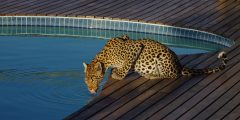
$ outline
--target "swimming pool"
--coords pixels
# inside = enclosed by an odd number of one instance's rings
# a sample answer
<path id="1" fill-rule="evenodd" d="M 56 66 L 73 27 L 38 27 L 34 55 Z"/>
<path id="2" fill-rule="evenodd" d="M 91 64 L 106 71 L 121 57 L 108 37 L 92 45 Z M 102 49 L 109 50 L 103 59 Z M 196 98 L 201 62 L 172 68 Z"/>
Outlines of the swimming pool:
<path id="1" fill-rule="evenodd" d="M 89 18 L 76 18 L 54 17 L 16 16 L 5 16 L 0 18 L 0 93 L 0 119 L 60 119 L 75 111 L 95 97 L 89 94 L 84 82 L 82 62 L 90 62 L 94 56 L 104 45 L 109 38 L 124 34 L 128 34 L 132 39 L 149 38 L 159 41 L 168 45 L 178 54 L 190 54 L 210 52 L 219 50 L 232 45 L 232 41 L 214 34 L 198 31 L 176 28 L 169 26 L 161 26 L 143 23 L 120 21 L 114 21 L 107 19 L 98 19 L 94 20 Z"/>

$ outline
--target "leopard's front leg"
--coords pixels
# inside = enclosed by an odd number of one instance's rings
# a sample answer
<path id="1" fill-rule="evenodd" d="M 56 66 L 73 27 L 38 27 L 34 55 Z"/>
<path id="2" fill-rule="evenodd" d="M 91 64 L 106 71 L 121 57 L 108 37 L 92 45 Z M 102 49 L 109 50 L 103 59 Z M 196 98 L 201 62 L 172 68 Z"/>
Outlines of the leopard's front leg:
<path id="1" fill-rule="evenodd" d="M 127 75 L 129 71 L 129 68 L 131 68 L 131 66 L 129 63 L 128 65 L 126 64 L 121 68 L 113 68 L 112 71 L 111 77 L 115 79 L 120 80 L 124 79 Z"/>
<path id="2" fill-rule="evenodd" d="M 139 43 L 135 43 L 132 41 L 130 41 L 125 43 L 126 47 L 126 52 L 122 54 L 125 54 L 125 56 L 122 62 L 123 62 L 121 66 L 122 67 L 113 68 L 111 77 L 118 80 L 121 80 L 125 78 L 125 77 L 128 73 L 131 68 L 135 63 L 135 62 L 138 58 L 138 57 L 141 52 L 143 48 L 143 45 Z"/>
<path id="3" fill-rule="evenodd" d="M 125 75 L 123 70 L 121 69 L 114 68 L 113 70 L 112 68 L 112 72 L 111 77 L 114 79 L 120 80 L 125 79 L 123 78 L 127 75 Z"/>

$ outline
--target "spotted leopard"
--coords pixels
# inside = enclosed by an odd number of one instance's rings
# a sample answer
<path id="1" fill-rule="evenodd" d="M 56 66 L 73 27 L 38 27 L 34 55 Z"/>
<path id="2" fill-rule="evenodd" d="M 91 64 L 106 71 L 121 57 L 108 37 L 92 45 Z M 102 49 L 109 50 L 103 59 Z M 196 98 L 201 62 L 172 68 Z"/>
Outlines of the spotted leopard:
<path id="1" fill-rule="evenodd" d="M 226 54 L 223 52 L 219 53 L 218 58 L 222 60 L 222 64 L 219 67 L 200 69 L 192 69 L 182 66 L 177 56 L 173 51 L 163 44 L 159 42 L 152 40 L 148 39 L 134 40 L 129 39 L 128 35 L 123 35 L 123 36 L 110 39 L 106 44 L 102 50 L 97 54 L 90 64 L 83 63 L 84 67 L 85 77 L 85 82 L 88 87 L 89 91 L 93 94 L 98 90 L 99 85 L 102 80 L 105 73 L 108 68 L 112 68 L 112 72 L 111 77 L 115 79 L 122 80 L 128 73 L 131 68 L 142 76 L 148 79 L 158 79 L 173 78 L 177 78 L 183 75 L 191 76 L 192 75 L 198 75 L 212 73 L 219 71 L 224 69 L 226 64 L 227 60 Z"/>

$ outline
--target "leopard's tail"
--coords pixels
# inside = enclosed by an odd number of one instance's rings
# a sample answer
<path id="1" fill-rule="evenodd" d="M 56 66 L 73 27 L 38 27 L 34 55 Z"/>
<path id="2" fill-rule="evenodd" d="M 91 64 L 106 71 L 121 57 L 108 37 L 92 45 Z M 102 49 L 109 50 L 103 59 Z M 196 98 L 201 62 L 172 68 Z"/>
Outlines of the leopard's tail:
<path id="1" fill-rule="evenodd" d="M 221 60 L 222 64 L 216 67 L 213 67 L 201 69 L 192 69 L 185 67 L 182 69 L 182 75 L 187 76 L 197 75 L 208 74 L 217 72 L 222 70 L 225 69 L 226 65 L 226 64 L 228 61 L 227 57 L 225 52 L 221 52 L 218 54 L 218 58 Z"/>

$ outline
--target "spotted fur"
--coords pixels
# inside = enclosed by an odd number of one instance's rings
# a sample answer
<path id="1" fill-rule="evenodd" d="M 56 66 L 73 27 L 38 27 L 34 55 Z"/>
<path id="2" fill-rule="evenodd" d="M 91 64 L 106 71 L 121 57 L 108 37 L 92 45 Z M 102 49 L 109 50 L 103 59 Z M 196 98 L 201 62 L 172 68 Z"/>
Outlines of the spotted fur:
<path id="1" fill-rule="evenodd" d="M 90 92 L 94 93 L 97 91 L 99 84 L 103 78 L 105 72 L 108 68 L 112 68 L 112 78 L 120 80 L 124 78 L 127 74 L 131 68 L 142 76 L 149 79 L 155 79 L 176 78 L 186 74 L 188 76 L 195 75 L 213 73 L 224 69 L 227 61 L 226 53 L 219 53 L 219 57 L 224 63 L 218 67 L 213 68 L 199 69 L 190 69 L 182 66 L 176 54 L 166 46 L 156 41 L 148 39 L 134 40 L 129 39 L 127 35 L 121 37 L 113 38 L 107 42 L 103 49 L 97 54 L 90 64 L 84 64 L 85 70 L 85 81 L 87 85 Z"/>

